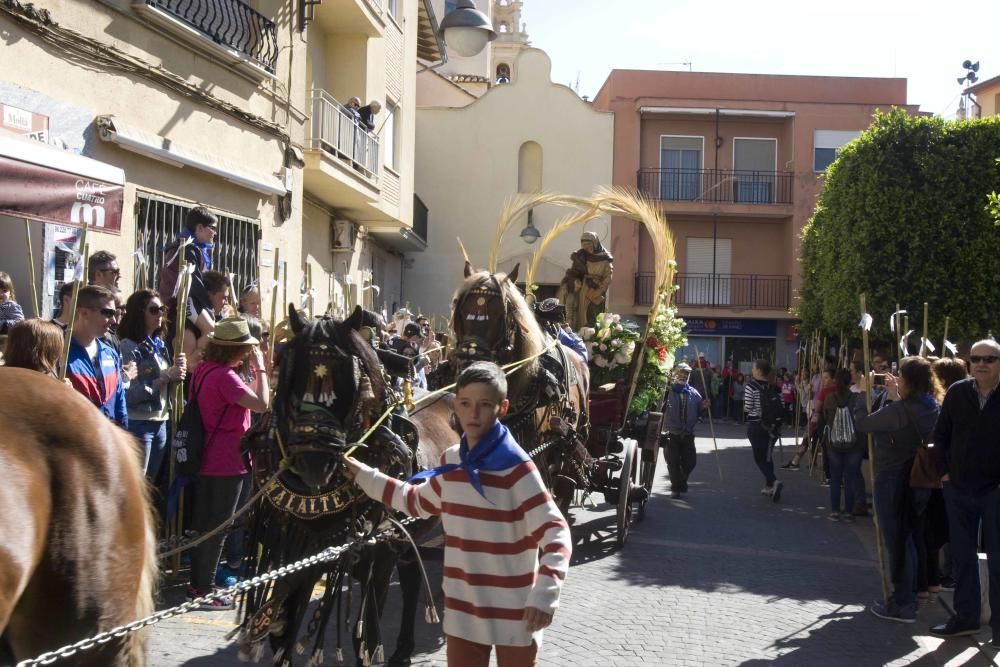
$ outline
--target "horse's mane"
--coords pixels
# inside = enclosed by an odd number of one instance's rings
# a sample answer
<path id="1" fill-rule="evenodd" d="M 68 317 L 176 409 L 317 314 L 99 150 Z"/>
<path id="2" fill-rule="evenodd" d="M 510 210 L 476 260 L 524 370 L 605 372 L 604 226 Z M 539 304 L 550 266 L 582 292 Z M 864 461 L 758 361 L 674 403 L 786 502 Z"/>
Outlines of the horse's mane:
<path id="1" fill-rule="evenodd" d="M 545 349 L 545 336 L 532 310 L 516 285 L 508 279 L 506 274 L 496 274 L 496 280 L 512 314 L 517 331 L 513 345 L 514 362 L 529 358 L 533 359 L 521 369 L 510 376 L 509 391 L 510 396 L 516 396 L 533 377 L 538 365 L 537 356 Z M 487 271 L 477 271 L 465 279 L 456 292 L 453 303 L 456 311 L 468 291 L 492 281 L 492 275 Z M 461 337 L 461 318 L 455 318 L 453 313 L 453 327 L 457 336 Z"/>

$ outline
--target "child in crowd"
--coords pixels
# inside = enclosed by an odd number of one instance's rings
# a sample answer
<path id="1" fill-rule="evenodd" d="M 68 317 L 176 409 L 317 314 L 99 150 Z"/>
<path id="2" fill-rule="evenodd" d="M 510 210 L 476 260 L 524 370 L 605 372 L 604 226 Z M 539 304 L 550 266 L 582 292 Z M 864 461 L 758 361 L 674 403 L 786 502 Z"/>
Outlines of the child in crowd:
<path id="1" fill-rule="evenodd" d="M 5 333 L 18 322 L 24 319 L 23 311 L 20 305 L 16 301 L 16 296 L 13 285 L 13 281 L 8 273 L 0 271 L 0 335 Z"/>
<path id="2" fill-rule="evenodd" d="M 64 346 L 63 333 L 59 327 L 49 322 L 37 318 L 18 321 L 9 331 L 4 354 L 5 365 L 9 367 L 19 367 L 37 371 L 57 379 L 59 375 L 58 371 L 62 362 Z"/>
<path id="3" fill-rule="evenodd" d="M 464 432 L 460 443 L 445 451 L 440 467 L 417 474 L 406 482 L 393 479 L 348 456 L 344 460 L 347 472 L 368 495 L 410 515 L 425 518 L 440 515 L 446 536 L 443 581 L 448 664 L 452 667 L 488 667 L 492 646 L 496 646 L 498 667 L 535 665 L 542 630 L 551 623 L 571 556 L 572 542 L 568 525 L 549 494 L 535 466 L 501 422 L 509 407 L 506 378 L 497 365 L 480 361 L 463 370 L 456 383 L 455 414 Z M 420 485 L 407 483 L 427 479 Z"/>

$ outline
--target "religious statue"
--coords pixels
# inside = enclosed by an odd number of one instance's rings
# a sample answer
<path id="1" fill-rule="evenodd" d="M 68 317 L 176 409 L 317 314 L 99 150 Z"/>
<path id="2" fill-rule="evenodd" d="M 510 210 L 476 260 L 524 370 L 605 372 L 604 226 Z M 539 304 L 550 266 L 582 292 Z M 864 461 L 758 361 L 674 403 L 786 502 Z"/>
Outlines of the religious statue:
<path id="1" fill-rule="evenodd" d="M 587 230 L 581 237 L 581 248 L 571 255 L 571 266 L 566 272 L 557 295 L 566 308 L 567 317 L 574 330 L 595 325 L 597 315 L 604 310 L 606 295 L 613 273 L 613 257 L 602 245 L 596 233 Z"/>

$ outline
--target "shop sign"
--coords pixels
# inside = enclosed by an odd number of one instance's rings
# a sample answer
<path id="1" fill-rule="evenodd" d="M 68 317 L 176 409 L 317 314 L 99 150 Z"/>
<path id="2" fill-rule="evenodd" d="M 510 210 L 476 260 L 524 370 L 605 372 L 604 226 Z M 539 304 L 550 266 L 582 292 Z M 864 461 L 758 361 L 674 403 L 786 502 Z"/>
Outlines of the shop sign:
<path id="1" fill-rule="evenodd" d="M 765 320 L 722 318 L 692 318 L 684 317 L 685 323 L 684 331 L 687 335 L 734 336 L 776 337 L 777 326 L 775 320 Z"/>

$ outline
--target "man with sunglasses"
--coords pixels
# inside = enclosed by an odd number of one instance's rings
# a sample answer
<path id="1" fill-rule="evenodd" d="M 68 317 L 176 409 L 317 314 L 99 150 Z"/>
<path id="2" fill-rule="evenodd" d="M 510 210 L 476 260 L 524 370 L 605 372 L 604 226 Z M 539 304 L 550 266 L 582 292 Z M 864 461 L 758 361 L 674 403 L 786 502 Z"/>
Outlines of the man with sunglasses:
<path id="1" fill-rule="evenodd" d="M 1000 435 L 1000 346 L 995 340 L 987 339 L 974 343 L 970 356 L 972 377 L 953 384 L 946 394 L 934 433 L 934 447 L 948 514 L 951 555 L 955 582 L 954 603 L 955 615 L 945 624 L 931 627 L 931 635 L 946 638 L 975 634 L 979 629 L 981 610 L 978 556 L 979 532 L 981 526 L 988 561 L 989 579 L 989 601 L 993 616 L 991 620 L 993 647 L 1000 647 L 1000 457 L 997 452 Z"/>
<path id="2" fill-rule="evenodd" d="M 127 410 L 119 355 L 101 339 L 117 316 L 114 294 L 106 288 L 92 285 L 79 290 L 76 315 L 74 321 L 66 376 L 74 388 L 91 401 L 101 412 L 124 428 L 128 425 Z"/>
<path id="3" fill-rule="evenodd" d="M 96 252 L 89 258 L 88 265 L 88 284 L 104 287 L 113 291 L 117 289 L 120 279 L 121 272 L 115 255 L 107 251 L 102 250 Z"/>

